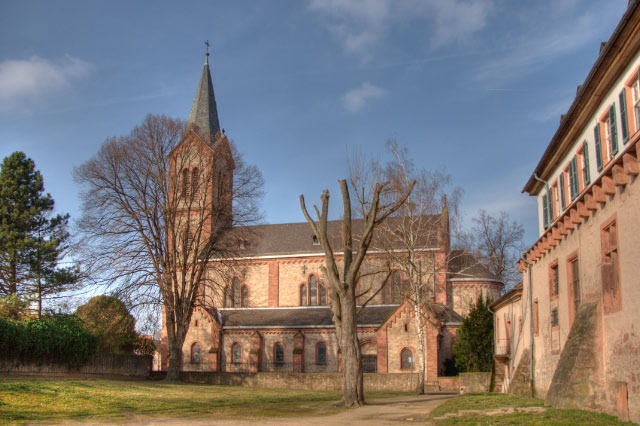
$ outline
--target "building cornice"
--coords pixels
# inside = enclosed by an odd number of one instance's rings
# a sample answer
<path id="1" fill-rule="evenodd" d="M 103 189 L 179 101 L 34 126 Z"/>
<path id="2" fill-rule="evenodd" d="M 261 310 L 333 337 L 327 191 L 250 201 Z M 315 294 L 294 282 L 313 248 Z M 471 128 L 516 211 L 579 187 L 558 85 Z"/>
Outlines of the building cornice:
<path id="1" fill-rule="evenodd" d="M 534 264 L 574 230 L 578 226 L 591 217 L 594 212 L 599 210 L 607 203 L 609 199 L 617 194 L 617 188 L 624 187 L 635 177 L 639 175 L 640 143 L 640 129 L 632 136 L 624 149 L 604 167 L 599 177 L 579 194 L 576 198 L 554 221 L 524 255 L 526 262 L 521 259 L 518 263 L 518 270 L 522 273 L 526 268 L 526 263 Z"/>

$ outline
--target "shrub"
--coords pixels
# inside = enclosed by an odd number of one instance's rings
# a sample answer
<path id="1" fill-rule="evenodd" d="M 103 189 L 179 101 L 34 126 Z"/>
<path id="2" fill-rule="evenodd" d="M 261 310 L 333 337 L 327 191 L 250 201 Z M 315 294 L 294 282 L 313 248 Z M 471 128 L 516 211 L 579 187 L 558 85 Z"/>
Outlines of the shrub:
<path id="1" fill-rule="evenodd" d="M 136 347 L 138 336 L 135 330 L 135 319 L 128 310 L 124 302 L 115 297 L 111 296 L 102 295 L 93 297 L 85 304 L 77 308 L 76 315 L 83 321 L 85 328 L 98 337 L 98 350 L 103 353 L 133 354 Z"/>
<path id="2" fill-rule="evenodd" d="M 153 355 L 156 350 L 156 346 L 152 339 L 142 335 L 137 338 L 135 344 L 134 353 L 140 355 Z"/>
<path id="3" fill-rule="evenodd" d="M 21 298 L 15 294 L 10 294 L 4 297 L 0 297 L 0 318 L 14 319 L 18 319 L 27 318 L 29 313 L 29 300 Z"/>
<path id="4" fill-rule="evenodd" d="M 16 321 L 0 318 L 0 355 L 7 360 L 17 360 L 24 362 L 65 364 L 74 367 L 78 367 L 85 363 L 96 351 L 97 345 L 97 338 L 84 329 L 81 321 L 73 315 L 55 315 L 39 319 Z"/>

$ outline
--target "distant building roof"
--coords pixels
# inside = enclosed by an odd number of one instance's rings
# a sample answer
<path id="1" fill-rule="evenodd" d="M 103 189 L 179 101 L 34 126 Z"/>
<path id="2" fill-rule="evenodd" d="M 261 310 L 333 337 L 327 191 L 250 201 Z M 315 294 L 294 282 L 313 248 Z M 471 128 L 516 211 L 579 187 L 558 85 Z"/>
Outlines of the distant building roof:
<path id="1" fill-rule="evenodd" d="M 324 252 L 321 245 L 314 241 L 313 231 L 307 222 L 290 223 L 261 225 L 240 228 L 230 231 L 241 233 L 246 240 L 242 249 L 237 253 L 243 257 L 272 256 L 281 256 L 307 254 L 318 255 L 323 255 Z M 423 240 L 420 245 L 425 249 L 434 249 L 439 247 L 438 243 L 437 226 L 440 222 L 440 214 L 426 217 L 432 224 L 433 231 L 424 233 Z M 329 237 L 335 252 L 341 252 L 343 248 L 341 237 L 342 220 L 334 220 L 327 223 Z M 354 245 L 358 240 L 358 236 L 362 234 L 364 223 L 364 219 L 352 219 Z M 382 246 L 381 239 L 375 237 L 370 247 L 370 251 Z M 388 223 L 397 223 L 402 219 L 396 218 L 387 218 Z"/>
<path id="2" fill-rule="evenodd" d="M 500 307 L 505 304 L 510 302 L 517 301 L 520 297 L 522 293 L 523 289 L 522 281 L 520 283 L 507 292 L 494 302 L 489 305 L 489 309 L 494 312 Z"/>
<path id="3" fill-rule="evenodd" d="M 461 279 L 475 279 L 486 280 L 502 282 L 482 264 L 471 254 L 462 250 L 452 250 L 450 254 L 449 269 L 450 277 L 452 280 Z"/>
<path id="4" fill-rule="evenodd" d="M 223 328 L 244 328 L 248 329 L 255 328 L 334 328 L 333 315 L 330 307 L 317 307 L 264 308 L 222 308 L 218 310 L 222 323 Z M 358 326 L 379 327 L 398 309 L 399 305 L 371 305 L 364 308 L 358 316 L 357 321 Z M 431 308 L 436 317 L 444 322 L 461 322 L 463 318 L 449 307 L 438 304 L 430 304 Z"/>
<path id="5" fill-rule="evenodd" d="M 317 327 L 334 327 L 333 314 L 329 307 L 293 307 L 291 308 L 229 308 L 219 309 L 223 328 L 294 328 Z M 379 326 L 397 309 L 399 305 L 367 305 L 358 316 L 357 322 L 358 326 Z"/>

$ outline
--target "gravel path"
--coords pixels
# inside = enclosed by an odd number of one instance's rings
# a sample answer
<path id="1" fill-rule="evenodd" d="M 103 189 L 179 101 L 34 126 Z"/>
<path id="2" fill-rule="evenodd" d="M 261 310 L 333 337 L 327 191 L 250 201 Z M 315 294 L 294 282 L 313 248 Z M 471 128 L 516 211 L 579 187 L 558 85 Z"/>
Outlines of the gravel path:
<path id="1" fill-rule="evenodd" d="M 249 410 L 245 419 L 218 419 L 211 417 L 197 419 L 192 417 L 187 418 L 159 417 L 145 418 L 135 417 L 118 421 L 102 422 L 91 421 L 58 423 L 79 426 L 95 426 L 114 425 L 139 426 L 143 425 L 172 426 L 182 425 L 189 426 L 224 426 L 247 426 L 304 425 L 321 426 L 344 425 L 364 426 L 395 425 L 402 423 L 422 423 L 432 409 L 454 396 L 453 394 L 430 394 L 421 396 L 406 396 L 394 398 L 388 398 L 370 401 L 367 405 L 328 416 L 314 416 L 294 418 L 252 418 Z"/>

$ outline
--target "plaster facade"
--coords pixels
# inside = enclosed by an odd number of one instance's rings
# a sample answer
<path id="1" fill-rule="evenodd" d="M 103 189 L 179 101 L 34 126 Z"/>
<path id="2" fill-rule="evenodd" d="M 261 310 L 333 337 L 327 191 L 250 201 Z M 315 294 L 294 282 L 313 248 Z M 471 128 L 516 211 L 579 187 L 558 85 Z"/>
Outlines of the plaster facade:
<path id="1" fill-rule="evenodd" d="M 522 393 L 532 389 L 550 405 L 559 408 L 578 408 L 609 413 L 634 422 L 640 422 L 640 340 L 637 329 L 640 325 L 640 287 L 637 282 L 640 272 L 640 187 L 638 182 L 640 150 L 640 116 L 635 111 L 640 85 L 640 2 L 633 0 L 600 55 L 524 190 L 539 200 L 540 238 L 525 254 L 518 267 L 523 274 L 521 295 L 492 305 L 496 318 L 496 337 L 502 330 L 504 317 L 522 316 L 523 328 L 512 327 L 511 341 L 518 340 L 521 344 L 511 347 L 502 390 Z M 572 177 L 567 164 L 580 156 L 586 147 L 591 163 Z M 566 178 L 573 179 L 572 189 L 560 183 Z M 552 202 L 546 205 L 542 200 L 545 194 Z M 565 194 L 564 206 L 558 196 Z M 531 353 L 533 370 L 529 371 Z M 532 385 L 522 383 L 532 379 Z M 618 135 L 616 142 L 612 132 Z"/>

